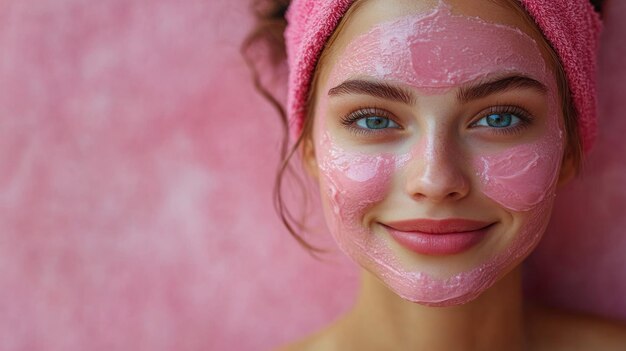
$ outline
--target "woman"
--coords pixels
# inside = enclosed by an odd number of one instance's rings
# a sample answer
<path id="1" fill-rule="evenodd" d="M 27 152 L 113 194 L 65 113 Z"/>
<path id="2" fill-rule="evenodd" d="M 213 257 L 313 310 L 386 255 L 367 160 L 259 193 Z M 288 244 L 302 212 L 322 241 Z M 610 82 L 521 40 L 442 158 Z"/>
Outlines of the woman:
<path id="1" fill-rule="evenodd" d="M 302 350 L 574 350 L 622 350 L 626 345 L 625 329 L 620 324 L 546 311 L 526 304 L 521 291 L 521 263 L 537 245 L 547 225 L 557 189 L 577 173 L 583 153 L 590 149 L 595 135 L 595 103 L 594 76 L 596 44 L 599 22 L 590 5 L 582 1 L 444 0 L 378 1 L 324 1 L 300 0 L 290 5 L 286 38 L 290 73 L 287 117 L 291 134 L 297 140 L 290 150 L 300 150 L 306 170 L 319 185 L 324 214 L 331 234 L 344 252 L 363 268 L 360 294 L 352 310 L 327 328 L 285 349 Z"/>

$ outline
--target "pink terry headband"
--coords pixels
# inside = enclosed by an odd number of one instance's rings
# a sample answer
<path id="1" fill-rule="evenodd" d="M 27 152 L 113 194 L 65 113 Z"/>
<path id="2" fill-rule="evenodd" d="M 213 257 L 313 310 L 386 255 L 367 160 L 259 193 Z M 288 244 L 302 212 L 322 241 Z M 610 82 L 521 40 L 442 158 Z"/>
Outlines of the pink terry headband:
<path id="1" fill-rule="evenodd" d="M 591 149 L 597 133 L 596 88 L 596 60 L 601 22 L 599 17 L 588 0 L 519 0 L 533 18 L 558 55 L 563 65 L 578 115 L 578 124 L 584 153 Z M 288 25 L 285 34 L 289 71 L 288 101 L 287 110 L 289 118 L 291 136 L 296 140 L 300 135 L 306 113 L 306 102 L 308 97 L 314 70 L 326 42 L 332 34 L 346 12 L 355 0 L 293 0 L 287 12 Z"/>

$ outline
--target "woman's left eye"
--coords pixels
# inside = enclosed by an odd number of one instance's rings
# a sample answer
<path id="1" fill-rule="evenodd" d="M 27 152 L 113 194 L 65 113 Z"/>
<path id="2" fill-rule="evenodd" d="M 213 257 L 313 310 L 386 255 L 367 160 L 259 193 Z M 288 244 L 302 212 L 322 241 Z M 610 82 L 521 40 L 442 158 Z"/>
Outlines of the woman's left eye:
<path id="1" fill-rule="evenodd" d="M 520 118 L 512 114 L 508 113 L 495 113 L 484 117 L 475 123 L 475 125 L 492 127 L 499 128 L 504 128 L 519 124 L 522 120 Z"/>
<path id="2" fill-rule="evenodd" d="M 486 127 L 493 132 L 504 133 L 513 133 L 521 130 L 531 124 L 533 118 L 523 110 L 517 107 L 492 107 L 477 121 L 470 126 L 475 127 Z"/>

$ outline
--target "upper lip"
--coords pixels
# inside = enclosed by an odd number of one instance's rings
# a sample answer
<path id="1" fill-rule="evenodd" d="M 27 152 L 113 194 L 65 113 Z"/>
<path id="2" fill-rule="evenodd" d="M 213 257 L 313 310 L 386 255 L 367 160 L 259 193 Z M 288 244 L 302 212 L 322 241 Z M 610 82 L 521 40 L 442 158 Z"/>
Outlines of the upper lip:
<path id="1" fill-rule="evenodd" d="M 466 232 L 475 231 L 487 227 L 493 223 L 468 219 L 454 218 L 449 218 L 447 219 L 413 219 L 391 222 L 381 223 L 398 231 L 409 232 L 418 232 L 432 234 L 442 234 Z"/>

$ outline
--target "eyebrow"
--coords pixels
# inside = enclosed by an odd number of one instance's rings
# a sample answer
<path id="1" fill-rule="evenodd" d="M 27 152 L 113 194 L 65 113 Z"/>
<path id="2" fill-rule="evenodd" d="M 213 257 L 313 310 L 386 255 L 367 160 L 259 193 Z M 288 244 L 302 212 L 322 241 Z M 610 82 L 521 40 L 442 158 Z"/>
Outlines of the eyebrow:
<path id="1" fill-rule="evenodd" d="M 390 100 L 401 102 L 405 104 L 415 104 L 415 97 L 409 90 L 386 83 L 355 79 L 356 80 L 348 80 L 335 87 L 330 89 L 328 93 L 329 96 L 338 96 L 350 94 L 363 94 Z"/>
<path id="2" fill-rule="evenodd" d="M 520 75 L 513 75 L 486 82 L 475 84 L 461 88 L 457 94 L 457 99 L 465 103 L 474 100 L 484 98 L 491 95 L 516 89 L 532 89 L 544 95 L 547 91 L 547 87 L 540 82 L 532 78 Z M 399 102 L 406 104 L 414 104 L 416 100 L 411 91 L 406 89 L 382 82 L 378 82 L 358 79 L 353 79 L 346 81 L 335 87 L 330 89 L 328 93 L 329 96 L 337 96 L 353 94 L 363 94 Z"/>
<path id="3" fill-rule="evenodd" d="M 496 93 L 508 91 L 515 89 L 533 89 L 540 93 L 545 94 L 548 90 L 546 86 L 537 80 L 524 76 L 518 75 L 514 75 L 492 81 L 480 83 L 464 87 L 459 90 L 457 97 L 461 102 L 466 102 L 483 98 Z"/>

